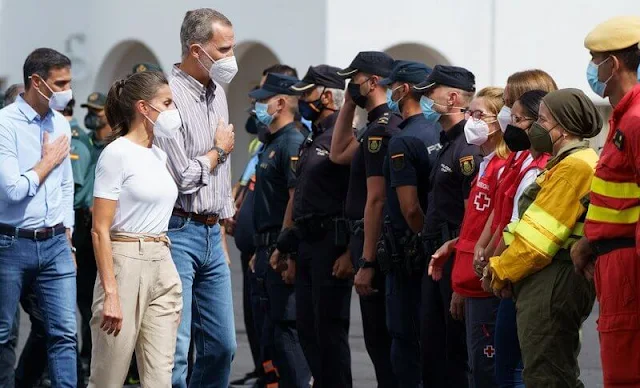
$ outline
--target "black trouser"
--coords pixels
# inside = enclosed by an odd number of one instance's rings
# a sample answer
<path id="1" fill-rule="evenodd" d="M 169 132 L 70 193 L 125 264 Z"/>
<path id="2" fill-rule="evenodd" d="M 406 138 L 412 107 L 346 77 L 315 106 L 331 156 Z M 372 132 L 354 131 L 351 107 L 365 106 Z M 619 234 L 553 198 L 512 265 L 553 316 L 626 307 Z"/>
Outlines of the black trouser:
<path id="1" fill-rule="evenodd" d="M 296 273 L 296 293 L 297 327 L 301 346 L 314 378 L 314 388 L 352 387 L 351 360 L 350 348 L 348 342 L 350 318 L 350 307 L 352 284 L 352 279 L 339 280 L 332 275 L 334 262 L 345 252 L 346 248 L 334 246 L 334 230 L 325 231 L 321 229 L 315 231 L 312 242 L 305 238 L 299 245 Z"/>
<path id="2" fill-rule="evenodd" d="M 76 249 L 77 275 L 76 279 L 77 287 L 77 302 L 78 308 L 81 318 L 81 324 L 80 333 L 82 341 L 82 347 L 80 351 L 80 357 L 90 366 L 91 348 L 92 350 L 91 339 L 90 320 L 92 315 L 91 308 L 93 301 L 93 289 L 95 284 L 97 269 L 92 241 L 91 230 L 92 217 L 89 209 L 75 209 L 75 225 L 73 237 L 73 242 Z"/>
<path id="3" fill-rule="evenodd" d="M 454 387 L 459 388 L 464 388 L 468 386 L 468 373 L 465 322 L 453 320 L 450 311 L 450 306 L 452 294 L 451 275 L 454 259 L 450 258 L 444 266 L 443 277 L 438 283 L 425 273 L 422 286 L 422 323 L 421 342 L 423 361 L 423 378 L 425 387 L 444 388 Z"/>
<path id="4" fill-rule="evenodd" d="M 370 296 L 360 297 L 360 304 L 362 317 L 365 346 L 374 366 L 375 373 L 379 388 L 396 387 L 397 383 L 396 379 L 393 373 L 390 357 L 391 351 L 391 338 L 387 329 L 386 322 L 386 305 L 385 276 L 377 269 L 372 285 L 378 292 Z M 351 238 L 350 245 L 350 249 L 354 267 L 358 269 L 358 260 L 361 256 L 363 251 L 364 235 L 356 235 Z"/>
<path id="5" fill-rule="evenodd" d="M 243 276 L 243 303 L 244 323 L 256 372 L 261 367 L 260 352 L 260 346 L 259 339 L 256 333 L 254 322 L 253 312 L 251 303 L 250 276 L 248 269 L 248 263 L 255 252 L 241 252 L 241 265 Z"/>
<path id="6" fill-rule="evenodd" d="M 272 359 L 279 373 L 279 386 L 283 388 L 306 388 L 309 383 L 311 376 L 308 366 L 300 345 L 295 321 L 296 317 L 295 291 L 294 286 L 285 284 L 280 274 L 275 272 L 269 265 L 270 254 L 274 251 L 271 247 L 257 247 L 255 269 L 256 283 L 255 283 L 257 294 L 253 300 L 257 299 L 258 311 L 254 311 L 257 331 L 261 333 L 260 341 L 262 354 L 264 360 Z"/>

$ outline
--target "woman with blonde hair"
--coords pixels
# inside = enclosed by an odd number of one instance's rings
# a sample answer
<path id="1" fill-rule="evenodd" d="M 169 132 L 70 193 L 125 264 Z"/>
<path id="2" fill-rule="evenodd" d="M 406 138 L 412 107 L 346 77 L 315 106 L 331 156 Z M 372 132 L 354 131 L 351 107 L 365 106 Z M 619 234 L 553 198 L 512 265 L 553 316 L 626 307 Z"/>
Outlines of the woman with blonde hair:
<path id="1" fill-rule="evenodd" d="M 473 387 L 495 387 L 494 359 L 492 354 L 494 325 L 499 301 L 494 295 L 483 290 L 472 265 L 475 245 L 492 211 L 498 183 L 510 152 L 505 143 L 501 129 L 497 120 L 497 116 L 503 105 L 503 88 L 488 87 L 479 91 L 470 104 L 467 114 L 467 120 L 464 130 L 467 142 L 480 147 L 484 156 L 479 168 L 479 172 L 472 185 L 459 237 L 445 243 L 432 257 L 428 271 L 436 282 L 441 279 L 444 263 L 455 250 L 455 256 L 452 273 L 452 286 L 454 293 L 450 309 L 452 316 L 456 319 L 465 320 L 468 358 L 472 373 Z M 464 306 L 453 301 L 464 297 Z"/>

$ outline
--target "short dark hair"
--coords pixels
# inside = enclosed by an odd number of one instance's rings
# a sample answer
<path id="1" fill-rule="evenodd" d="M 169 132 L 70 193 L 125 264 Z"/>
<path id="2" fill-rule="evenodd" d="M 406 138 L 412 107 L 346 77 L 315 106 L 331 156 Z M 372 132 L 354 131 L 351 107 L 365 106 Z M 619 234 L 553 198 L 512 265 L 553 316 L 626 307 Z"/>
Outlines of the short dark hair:
<path id="1" fill-rule="evenodd" d="M 532 90 L 524 93 L 517 99 L 524 110 L 528 117 L 534 119 L 534 121 L 537 121 L 539 114 L 539 108 L 543 98 L 549 92 L 541 90 Z"/>
<path id="2" fill-rule="evenodd" d="M 298 74 L 296 69 L 292 67 L 285 64 L 275 64 L 263 70 L 262 75 L 265 76 L 269 73 L 281 74 L 291 76 L 298 78 Z"/>
<path id="3" fill-rule="evenodd" d="M 628 71 L 636 72 L 640 63 L 640 48 L 635 44 L 631 46 L 620 50 L 608 52 L 608 54 L 616 57 L 623 65 Z"/>
<path id="4" fill-rule="evenodd" d="M 40 76 L 44 80 L 48 79 L 50 70 L 71 67 L 71 62 L 69 58 L 63 54 L 55 50 L 48 48 L 39 48 L 35 50 L 27 57 L 23 66 L 23 82 L 27 91 L 30 87 L 30 79 L 31 75 L 36 74 Z"/>

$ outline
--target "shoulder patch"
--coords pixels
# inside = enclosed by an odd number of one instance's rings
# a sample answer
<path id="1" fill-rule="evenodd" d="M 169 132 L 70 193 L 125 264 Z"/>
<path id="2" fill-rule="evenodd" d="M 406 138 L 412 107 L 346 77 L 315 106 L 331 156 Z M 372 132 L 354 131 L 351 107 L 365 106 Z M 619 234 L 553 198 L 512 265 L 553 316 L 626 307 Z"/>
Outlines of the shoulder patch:
<path id="1" fill-rule="evenodd" d="M 399 171 L 403 169 L 405 165 L 404 153 L 400 153 L 391 156 L 391 164 L 394 170 Z"/>
<path id="2" fill-rule="evenodd" d="M 460 167 L 462 173 L 466 176 L 470 176 L 474 173 L 475 169 L 475 161 L 473 157 L 474 156 L 466 156 L 459 159 Z"/>
<path id="3" fill-rule="evenodd" d="M 368 138 L 368 151 L 371 153 L 376 153 L 380 151 L 382 145 L 382 141 L 383 137 L 379 136 L 380 137 L 377 137 L 372 136 Z"/>
<path id="4" fill-rule="evenodd" d="M 297 169 L 297 166 L 299 158 L 298 156 L 291 156 L 290 159 L 290 166 L 291 170 L 295 173 Z"/>
<path id="5" fill-rule="evenodd" d="M 619 129 L 617 129 L 613 138 L 613 143 L 618 150 L 622 150 L 624 146 L 624 133 Z"/>

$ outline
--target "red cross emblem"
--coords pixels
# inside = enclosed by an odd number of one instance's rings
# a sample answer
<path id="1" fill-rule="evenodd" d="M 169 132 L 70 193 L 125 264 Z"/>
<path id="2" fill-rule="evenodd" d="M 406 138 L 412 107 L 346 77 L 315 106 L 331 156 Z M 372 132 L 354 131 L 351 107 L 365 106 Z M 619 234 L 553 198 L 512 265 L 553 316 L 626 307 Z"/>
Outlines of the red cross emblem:
<path id="1" fill-rule="evenodd" d="M 491 201 L 491 200 L 487 195 L 485 192 L 479 192 L 474 199 L 474 204 L 475 206 L 478 211 L 483 211 L 490 207 Z"/>
<path id="2" fill-rule="evenodd" d="M 487 358 L 493 358 L 495 354 L 495 350 L 493 346 L 491 345 L 487 345 L 484 349 L 484 353 Z"/>

